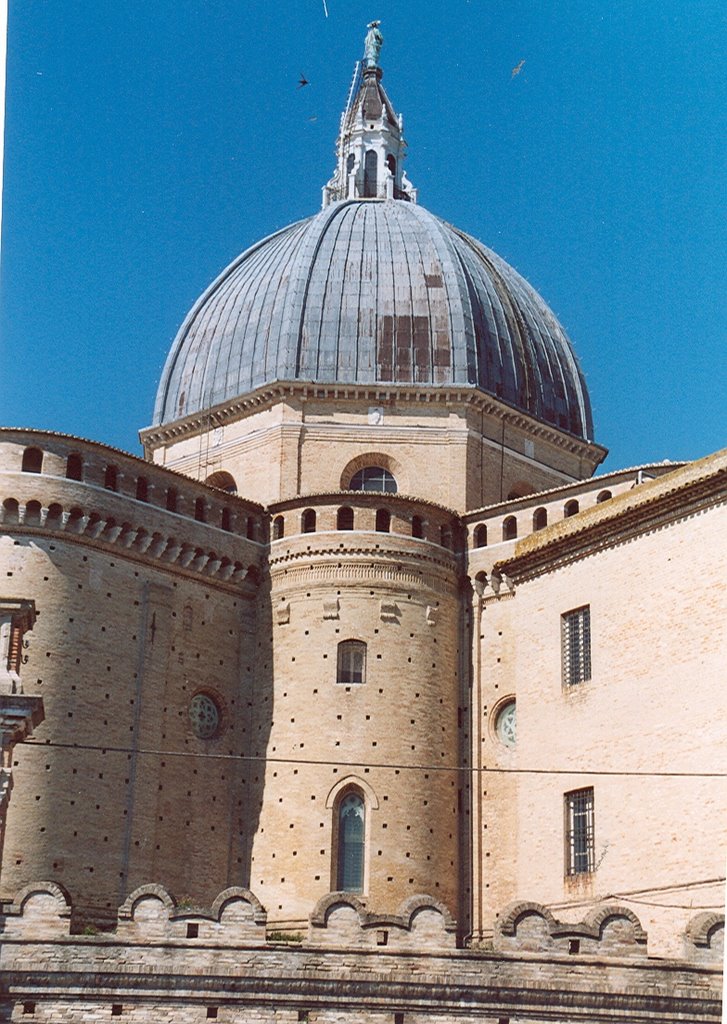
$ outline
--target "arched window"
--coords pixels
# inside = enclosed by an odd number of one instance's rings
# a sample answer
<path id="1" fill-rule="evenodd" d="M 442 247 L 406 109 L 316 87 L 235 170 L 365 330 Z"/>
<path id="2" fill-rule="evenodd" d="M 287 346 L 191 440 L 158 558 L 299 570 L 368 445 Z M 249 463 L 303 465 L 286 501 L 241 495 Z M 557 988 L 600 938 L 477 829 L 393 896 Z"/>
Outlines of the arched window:
<path id="1" fill-rule="evenodd" d="M 376 466 L 370 466 L 362 469 L 355 473 L 349 484 L 349 489 L 356 491 L 365 491 L 391 493 L 397 493 L 397 484 L 393 475 L 384 468 Z"/>
<path id="2" fill-rule="evenodd" d="M 487 546 L 487 528 L 486 524 L 480 524 L 475 528 L 474 535 L 474 548 L 481 548 Z"/>
<path id="3" fill-rule="evenodd" d="M 22 472 L 33 473 L 42 473 L 43 454 L 41 450 L 37 448 L 32 447 L 24 450 L 22 462 Z"/>
<path id="4" fill-rule="evenodd" d="M 40 502 L 36 500 L 32 500 L 26 504 L 25 513 L 25 523 L 32 525 L 39 525 L 41 517 L 41 506 Z"/>
<path id="5" fill-rule="evenodd" d="M 565 504 L 564 509 L 564 517 L 571 517 L 579 512 L 579 503 L 577 499 L 572 499 Z"/>
<path id="6" fill-rule="evenodd" d="M 166 494 L 166 508 L 168 511 L 175 512 L 177 511 L 178 493 L 176 489 L 172 487 L 168 487 Z"/>
<path id="7" fill-rule="evenodd" d="M 452 529 L 447 525 L 442 525 L 440 528 L 440 542 L 441 546 L 451 549 L 452 547 Z"/>
<path id="8" fill-rule="evenodd" d="M 363 194 L 364 198 L 375 198 L 377 195 L 377 174 L 378 162 L 377 153 L 373 150 L 369 150 L 365 152 L 364 163 L 364 183 Z"/>
<path id="9" fill-rule="evenodd" d="M 237 494 L 237 484 L 231 474 L 225 471 L 217 471 L 206 478 L 205 483 L 208 485 L 231 494 Z"/>
<path id="10" fill-rule="evenodd" d="M 612 498 L 612 492 L 608 490 L 604 490 L 599 493 L 596 499 L 597 503 L 601 503 L 608 500 Z"/>
<path id="11" fill-rule="evenodd" d="M 302 514 L 301 527 L 302 533 L 313 533 L 316 529 L 316 513 L 314 509 L 307 509 Z"/>
<path id="12" fill-rule="evenodd" d="M 347 158 L 346 167 L 346 173 L 350 174 L 353 169 L 355 161 L 355 157 L 353 153 L 350 153 Z"/>
<path id="13" fill-rule="evenodd" d="M 362 892 L 364 875 L 365 821 L 365 802 L 358 793 L 349 791 L 340 802 L 338 808 L 337 891 Z"/>
<path id="14" fill-rule="evenodd" d="M 148 500 L 148 483 L 145 477 L 138 477 L 136 485 L 136 499 L 145 502 Z"/>
<path id="15" fill-rule="evenodd" d="M 63 514 L 63 509 L 61 505 L 57 503 L 54 503 L 49 506 L 46 520 L 46 524 L 50 527 L 54 525 L 59 525 Z"/>
<path id="16" fill-rule="evenodd" d="M 337 683 L 349 685 L 364 683 L 366 678 L 366 642 L 355 640 L 345 640 L 338 643 L 337 662 Z"/>
<path id="17" fill-rule="evenodd" d="M 221 514 L 221 529 L 227 531 L 231 531 L 231 513 L 229 508 L 223 507 Z"/>
<path id="18" fill-rule="evenodd" d="M 378 532 L 390 532 L 390 513 L 387 509 L 381 508 L 376 510 L 375 525 L 375 530 Z"/>
<path id="19" fill-rule="evenodd" d="M 546 527 L 548 518 L 546 509 L 542 507 L 535 509 L 533 516 L 533 530 L 536 531 Z"/>
<path id="20" fill-rule="evenodd" d="M 424 536 L 424 524 L 422 518 L 415 514 L 412 518 L 411 531 L 412 537 L 422 539 Z"/>
<path id="21" fill-rule="evenodd" d="M 256 530 L 256 526 L 254 517 L 248 515 L 246 526 L 246 537 L 251 540 L 255 540 Z"/>
<path id="22" fill-rule="evenodd" d="M 116 492 L 118 484 L 118 472 L 116 466 L 110 464 L 106 466 L 104 478 L 104 488 Z"/>
<path id="23" fill-rule="evenodd" d="M 502 529 L 503 541 L 511 540 L 517 538 L 517 519 L 513 516 L 509 516 L 504 520 Z"/>
<path id="24" fill-rule="evenodd" d="M 284 520 L 283 516 L 277 516 L 273 521 L 273 540 L 281 539 L 284 535 Z"/>
<path id="25" fill-rule="evenodd" d="M 66 478 L 78 481 L 82 481 L 82 474 L 83 466 L 81 456 L 77 453 L 70 453 L 67 458 L 66 467 Z"/>
<path id="26" fill-rule="evenodd" d="M 17 500 L 13 498 L 6 498 L 3 503 L 3 521 L 9 523 L 17 523 L 19 518 L 19 504 Z"/>
<path id="27" fill-rule="evenodd" d="M 388 154 L 385 161 L 386 165 L 392 176 L 396 176 L 396 160 L 393 154 Z"/>
<path id="28" fill-rule="evenodd" d="M 342 531 L 345 530 L 353 530 L 354 526 L 354 513 L 352 508 L 348 507 L 342 507 L 338 509 L 337 518 L 337 529 Z"/>
<path id="29" fill-rule="evenodd" d="M 195 509 L 194 516 L 196 521 L 202 522 L 206 522 L 206 507 L 204 498 L 199 497 L 195 501 Z"/>

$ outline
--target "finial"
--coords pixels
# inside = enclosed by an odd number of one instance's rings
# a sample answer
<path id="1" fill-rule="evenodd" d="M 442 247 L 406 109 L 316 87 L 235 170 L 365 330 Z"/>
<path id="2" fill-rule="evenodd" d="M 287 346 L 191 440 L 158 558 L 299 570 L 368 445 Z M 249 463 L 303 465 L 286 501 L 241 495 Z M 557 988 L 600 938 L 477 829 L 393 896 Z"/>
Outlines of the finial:
<path id="1" fill-rule="evenodd" d="M 364 63 L 366 68 L 378 68 L 381 48 L 383 44 L 383 36 L 378 27 L 381 22 L 377 19 L 367 25 L 368 32 L 365 39 L 364 52 Z"/>

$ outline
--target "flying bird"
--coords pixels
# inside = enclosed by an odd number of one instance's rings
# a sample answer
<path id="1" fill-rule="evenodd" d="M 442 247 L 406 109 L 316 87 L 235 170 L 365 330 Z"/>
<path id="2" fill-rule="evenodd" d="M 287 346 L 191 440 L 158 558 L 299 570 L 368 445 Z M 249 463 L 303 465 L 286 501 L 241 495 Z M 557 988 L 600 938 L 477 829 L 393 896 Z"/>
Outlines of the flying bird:
<path id="1" fill-rule="evenodd" d="M 309 83 L 309 82 L 301 72 L 301 76 L 299 81 L 298 88 L 301 88 L 306 86 L 311 83 Z"/>
<path id="2" fill-rule="evenodd" d="M 521 71 L 525 63 L 525 59 L 521 59 L 517 65 L 512 69 L 511 78 L 513 78 L 518 75 Z"/>

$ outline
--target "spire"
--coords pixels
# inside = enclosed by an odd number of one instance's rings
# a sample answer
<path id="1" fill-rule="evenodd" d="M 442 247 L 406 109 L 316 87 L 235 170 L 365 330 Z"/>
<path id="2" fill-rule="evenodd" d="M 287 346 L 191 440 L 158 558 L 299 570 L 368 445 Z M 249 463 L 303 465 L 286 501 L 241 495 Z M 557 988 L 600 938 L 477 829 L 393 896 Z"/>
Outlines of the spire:
<path id="1" fill-rule="evenodd" d="M 338 200 L 371 198 L 416 201 L 417 194 L 402 168 L 406 153 L 402 116 L 396 114 L 381 83 L 383 75 L 379 60 L 383 40 L 378 21 L 372 21 L 367 27 L 363 59 L 356 64 L 345 110 L 342 115 L 337 145 L 337 167 L 333 176 L 323 189 L 323 207 Z"/>

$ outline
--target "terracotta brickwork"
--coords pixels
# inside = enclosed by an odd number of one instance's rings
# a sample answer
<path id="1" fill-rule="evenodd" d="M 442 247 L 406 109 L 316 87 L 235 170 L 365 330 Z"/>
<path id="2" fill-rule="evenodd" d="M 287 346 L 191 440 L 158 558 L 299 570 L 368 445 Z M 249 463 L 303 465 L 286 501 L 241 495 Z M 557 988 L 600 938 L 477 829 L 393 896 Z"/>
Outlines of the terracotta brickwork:
<path id="1" fill-rule="evenodd" d="M 535 492 L 589 475 L 605 455 L 604 449 L 549 428 L 473 390 L 423 390 L 391 386 L 379 390 L 357 386 L 322 388 L 291 384 L 261 391 L 209 414 L 142 431 L 142 439 L 150 459 L 201 480 L 222 469 L 232 474 L 242 493 L 254 494 L 266 504 L 308 493 L 327 492 L 345 487 L 345 471 L 358 458 L 393 469 L 401 493 L 433 500 L 460 512 L 504 499 L 520 484 Z"/>

